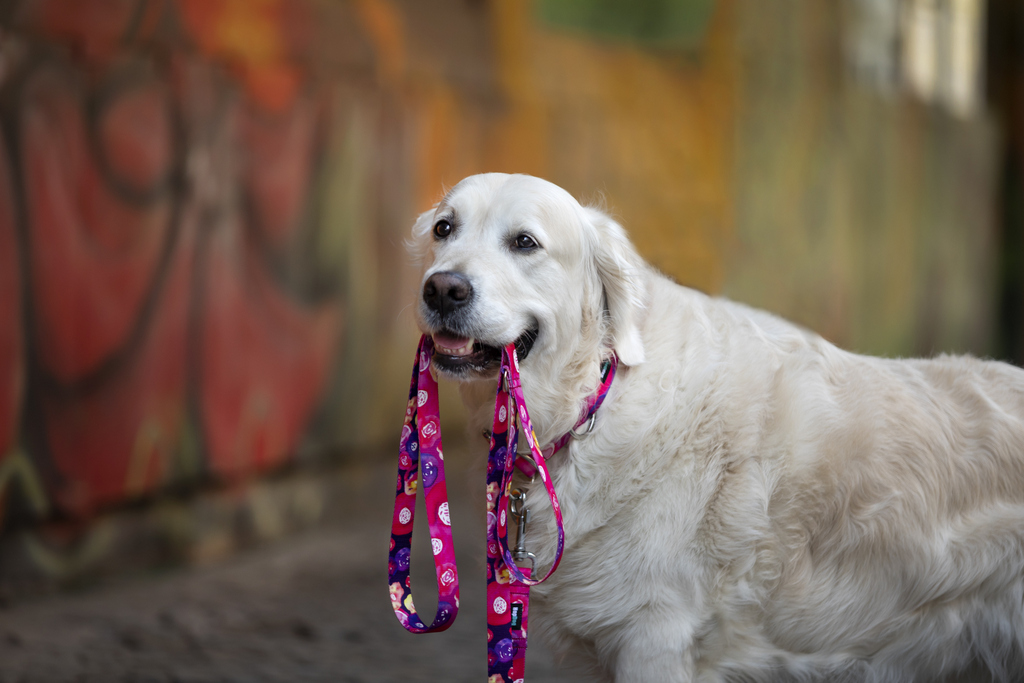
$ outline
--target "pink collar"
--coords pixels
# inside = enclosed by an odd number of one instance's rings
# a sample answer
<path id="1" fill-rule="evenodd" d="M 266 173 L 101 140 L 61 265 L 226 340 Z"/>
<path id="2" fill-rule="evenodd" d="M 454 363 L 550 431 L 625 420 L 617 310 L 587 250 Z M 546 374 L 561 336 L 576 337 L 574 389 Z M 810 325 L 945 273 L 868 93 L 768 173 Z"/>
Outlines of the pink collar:
<path id="1" fill-rule="evenodd" d="M 614 379 L 619 361 L 617 355 L 613 352 L 611 356 L 603 361 L 601 367 L 601 382 L 595 393 L 588 398 L 581 412 L 582 416 L 574 427 L 544 448 L 542 452 L 545 458 L 550 458 L 561 449 L 573 438 L 582 438 L 586 436 L 592 431 L 596 418 L 596 413 L 603 403 Z M 535 472 L 526 471 L 530 464 L 525 461 L 518 466 L 521 471 L 528 476 L 533 476 Z M 582 432 L 580 428 L 585 426 L 587 427 Z"/>

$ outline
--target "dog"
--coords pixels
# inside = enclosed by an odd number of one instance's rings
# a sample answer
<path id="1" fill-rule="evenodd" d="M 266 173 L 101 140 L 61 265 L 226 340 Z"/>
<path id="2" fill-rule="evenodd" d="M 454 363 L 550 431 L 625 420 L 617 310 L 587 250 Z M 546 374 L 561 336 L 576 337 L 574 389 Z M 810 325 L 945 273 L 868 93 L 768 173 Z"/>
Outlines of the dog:
<path id="1" fill-rule="evenodd" d="M 564 516 L 566 545 L 561 565 L 549 581 L 533 589 L 534 625 L 556 652 L 589 666 L 599 679 L 625 683 L 806 680 L 934 681 L 975 666 L 1001 681 L 1024 680 L 1024 371 L 1007 364 L 964 357 L 900 360 L 855 355 L 773 315 L 678 285 L 644 263 L 619 223 L 547 181 L 524 175 L 486 174 L 467 177 L 414 223 L 409 247 L 424 273 L 416 320 L 435 343 L 434 368 L 457 383 L 477 431 L 490 426 L 501 347 L 516 343 L 525 395 L 540 445 L 553 441 L 577 425 L 582 405 L 599 384 L 602 362 L 617 355 L 618 372 L 589 432 L 574 439 L 548 463 Z M 551 506 L 540 486 L 527 495 L 532 517 L 526 539 L 541 568 L 551 564 L 555 545 Z"/>

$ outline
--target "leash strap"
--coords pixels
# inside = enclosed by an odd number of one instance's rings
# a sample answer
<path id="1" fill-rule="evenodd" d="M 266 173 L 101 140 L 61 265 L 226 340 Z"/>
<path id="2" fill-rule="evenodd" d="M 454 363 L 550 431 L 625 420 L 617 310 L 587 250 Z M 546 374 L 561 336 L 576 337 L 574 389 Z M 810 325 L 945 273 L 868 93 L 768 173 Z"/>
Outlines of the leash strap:
<path id="1" fill-rule="evenodd" d="M 514 580 L 529 586 L 536 585 L 543 582 L 556 570 L 561 559 L 564 547 L 564 533 L 561 510 L 553 484 L 549 476 L 545 458 L 538 445 L 524 398 L 519 374 L 518 359 L 513 344 L 503 349 L 501 375 L 508 399 L 508 415 L 505 421 L 500 420 L 503 406 L 502 388 L 499 389 L 494 426 L 491 439 L 493 444 L 499 434 L 499 429 L 506 432 L 507 445 L 504 460 L 501 464 L 500 497 L 498 501 L 497 537 L 506 567 Z M 531 451 L 531 456 L 551 501 L 557 528 L 557 544 L 554 562 L 543 578 L 532 578 L 523 573 L 513 560 L 513 556 L 508 546 L 508 535 L 507 512 L 515 465 L 519 425 L 525 435 Z"/>
<path id="2" fill-rule="evenodd" d="M 433 352 L 433 339 L 425 334 L 420 341 L 411 379 L 408 405 L 401 437 L 398 473 L 388 566 L 391 601 L 399 622 L 410 632 L 419 633 L 443 631 L 453 623 L 459 607 L 459 584 L 452 538 L 450 515 L 446 486 L 440 426 L 437 383 L 430 362 Z M 438 604 L 434 621 L 428 626 L 424 624 L 414 607 L 410 580 L 411 542 L 420 474 L 422 476 L 428 525 L 436 572 Z"/>
<path id="3" fill-rule="evenodd" d="M 546 465 L 545 459 L 538 446 L 523 396 L 515 347 L 511 344 L 503 349 L 500 380 L 496 398 L 494 419 L 491 433 L 487 477 L 487 516 L 488 538 L 487 550 L 488 670 L 488 683 L 522 683 L 525 671 L 530 587 L 547 579 L 557 569 L 564 547 L 564 533 L 560 507 Z M 531 569 L 517 567 L 508 546 L 508 514 L 512 480 L 516 464 L 518 433 L 520 425 L 527 438 L 537 470 L 547 490 L 555 516 L 558 536 L 555 561 L 543 578 L 533 578 Z"/>

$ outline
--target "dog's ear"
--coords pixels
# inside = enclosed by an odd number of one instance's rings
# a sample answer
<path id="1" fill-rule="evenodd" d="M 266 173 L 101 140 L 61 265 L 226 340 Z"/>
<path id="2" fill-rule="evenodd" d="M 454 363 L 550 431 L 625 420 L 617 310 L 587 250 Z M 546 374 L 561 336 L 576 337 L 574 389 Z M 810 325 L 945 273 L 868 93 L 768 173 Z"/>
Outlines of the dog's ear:
<path id="1" fill-rule="evenodd" d="M 430 245 L 430 233 L 436 208 L 435 206 L 419 215 L 412 228 L 410 237 L 405 244 L 408 252 L 416 265 L 421 265 Z"/>
<path id="2" fill-rule="evenodd" d="M 611 324 L 611 338 L 613 347 L 621 362 L 628 366 L 637 365 L 645 361 L 644 345 L 640 333 L 640 324 L 645 306 L 645 264 L 631 243 L 624 229 L 607 215 L 597 209 L 586 207 L 584 211 L 587 219 L 595 229 L 597 241 L 594 252 L 596 269 L 602 286 Z"/>

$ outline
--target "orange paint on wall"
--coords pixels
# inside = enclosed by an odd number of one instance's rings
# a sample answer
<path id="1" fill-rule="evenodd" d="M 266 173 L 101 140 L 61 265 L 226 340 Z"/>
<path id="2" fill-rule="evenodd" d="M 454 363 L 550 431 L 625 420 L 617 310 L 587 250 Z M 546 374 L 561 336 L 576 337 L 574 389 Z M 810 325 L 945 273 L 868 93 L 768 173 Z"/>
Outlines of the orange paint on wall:
<path id="1" fill-rule="evenodd" d="M 355 0 L 353 6 L 367 33 L 375 52 L 376 60 L 377 77 L 383 83 L 395 85 L 405 72 L 407 61 L 406 46 L 408 42 L 402 15 L 390 0 Z"/>
<path id="2" fill-rule="evenodd" d="M 246 92 L 255 102 L 274 112 L 283 111 L 293 102 L 302 85 L 304 78 L 302 69 L 292 60 L 284 31 L 286 11 L 302 11 L 298 5 L 290 5 L 284 0 L 179 0 L 180 14 L 183 22 L 202 52 L 211 57 L 225 61 L 244 85 Z"/>
<path id="3" fill-rule="evenodd" d="M 505 101 L 504 111 L 488 123 L 483 158 L 486 169 L 539 174 L 586 198 L 600 191 L 608 208 L 623 220 L 643 254 L 657 266 L 687 284 L 715 292 L 722 287 L 725 253 L 733 232 L 731 215 L 735 90 L 737 86 L 735 31 L 731 3 L 721 2 L 703 47 L 697 55 L 661 54 L 626 44 L 606 42 L 546 30 L 533 21 L 526 3 L 504 0 L 494 3 L 493 29 L 499 81 Z"/>

